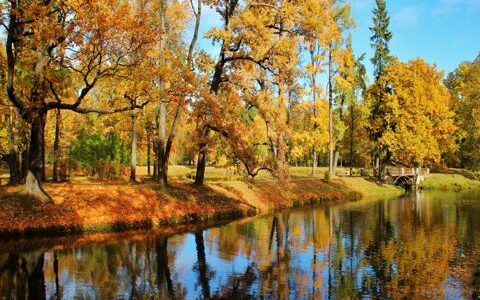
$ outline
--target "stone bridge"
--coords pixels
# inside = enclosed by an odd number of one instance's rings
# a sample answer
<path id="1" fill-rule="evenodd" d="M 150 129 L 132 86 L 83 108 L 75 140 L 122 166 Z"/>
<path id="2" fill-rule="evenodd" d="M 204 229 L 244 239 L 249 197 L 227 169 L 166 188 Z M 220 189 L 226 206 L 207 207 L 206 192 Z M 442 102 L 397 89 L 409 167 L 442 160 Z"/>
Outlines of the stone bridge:
<path id="1" fill-rule="evenodd" d="M 415 167 L 417 168 L 395 167 L 387 167 L 385 170 L 385 179 L 393 184 L 400 185 L 405 187 L 409 187 L 416 188 L 423 180 L 429 176 L 430 172 L 429 168 Z"/>

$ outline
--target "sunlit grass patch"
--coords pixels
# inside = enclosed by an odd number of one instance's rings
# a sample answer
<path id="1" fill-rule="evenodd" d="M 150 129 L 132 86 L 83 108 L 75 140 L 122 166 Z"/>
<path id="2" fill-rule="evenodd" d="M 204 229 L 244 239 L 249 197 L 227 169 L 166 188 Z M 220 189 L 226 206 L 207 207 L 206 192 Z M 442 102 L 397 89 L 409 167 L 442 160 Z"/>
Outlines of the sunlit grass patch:
<path id="1" fill-rule="evenodd" d="M 427 189 L 450 190 L 455 190 L 457 191 L 467 189 L 480 189 L 480 181 L 468 178 L 462 175 L 458 174 L 432 174 L 420 184 L 420 189 Z"/>
<path id="2" fill-rule="evenodd" d="M 398 196 L 404 194 L 404 189 L 400 187 L 392 185 L 386 184 L 381 183 L 373 179 L 368 179 L 361 177 L 342 177 L 340 180 L 344 182 L 348 188 L 352 190 L 360 193 L 365 196 L 369 197 L 386 196 Z"/>

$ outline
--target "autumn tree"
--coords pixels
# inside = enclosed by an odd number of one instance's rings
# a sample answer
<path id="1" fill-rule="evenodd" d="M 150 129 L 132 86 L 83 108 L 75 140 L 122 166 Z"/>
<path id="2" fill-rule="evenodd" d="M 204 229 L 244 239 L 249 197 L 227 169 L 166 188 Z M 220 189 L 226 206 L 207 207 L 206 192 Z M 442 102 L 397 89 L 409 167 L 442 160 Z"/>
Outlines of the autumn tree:
<path id="1" fill-rule="evenodd" d="M 194 97 L 198 87 L 197 80 L 195 58 L 195 48 L 198 37 L 202 13 L 202 1 L 199 0 L 194 4 L 193 0 L 189 2 L 191 13 L 193 14 L 194 26 L 192 37 L 187 48 L 182 39 L 182 34 L 188 21 L 185 16 L 186 8 L 181 6 L 181 3 L 177 3 L 173 2 L 172 6 L 167 6 L 167 1 L 162 0 L 160 3 L 160 30 L 164 33 L 158 42 L 160 50 L 159 57 L 159 66 L 160 70 L 158 80 L 159 91 L 160 99 L 157 106 L 158 114 L 156 117 L 157 128 L 156 147 L 155 145 L 156 157 L 156 172 L 153 178 L 165 187 L 168 183 L 168 165 L 174 141 L 178 130 L 180 119 L 188 101 Z M 168 111 L 169 102 L 174 113 L 169 123 L 167 109 Z M 167 131 L 167 126 L 170 122 L 170 127 Z M 187 51 L 183 52 L 186 47 Z"/>
<path id="2" fill-rule="evenodd" d="M 344 157 L 348 157 L 349 163 L 351 168 L 349 172 L 352 172 L 352 166 L 355 155 L 355 148 L 358 148 L 356 137 L 364 129 L 360 123 L 362 111 L 362 94 L 366 89 L 366 83 L 367 79 L 365 66 L 363 64 L 364 54 L 358 58 L 354 57 L 351 41 L 352 40 L 348 39 L 344 54 L 345 56 L 340 70 L 335 82 L 335 99 L 339 120 L 343 125 L 345 130 L 344 134 L 337 136 L 334 159 L 334 169 L 336 169 L 340 152 L 343 152 Z"/>
<path id="3" fill-rule="evenodd" d="M 48 111 L 54 109 L 67 109 L 82 113 L 96 110 L 80 106 L 99 80 L 115 75 L 119 70 L 130 67 L 126 59 L 131 53 L 139 51 L 152 41 L 146 16 L 138 16 L 128 1 L 72 1 L 67 3 L 59 1 L 10 1 L 3 8 L 3 14 L 7 16 L 6 52 L 7 56 L 7 89 L 9 100 L 17 107 L 22 118 L 30 124 L 29 166 L 25 189 L 27 193 L 32 195 L 42 201 L 50 201 L 49 196 L 42 190 L 41 183 L 44 171 L 44 135 L 45 123 Z M 65 84 L 65 80 L 69 81 L 70 75 L 75 78 L 74 84 Z"/>
<path id="4" fill-rule="evenodd" d="M 480 54 L 474 61 L 461 63 L 454 72 L 450 73 L 445 82 L 448 88 L 453 94 L 455 98 L 454 106 L 457 114 L 457 123 L 459 130 L 459 155 L 464 166 L 470 169 L 476 170 L 480 169 L 480 149 L 479 145 L 480 141 Z"/>
<path id="5" fill-rule="evenodd" d="M 291 161 L 301 161 L 312 155 L 312 175 L 316 175 L 316 168 L 318 164 L 318 160 L 319 154 L 326 154 L 327 152 L 329 138 L 328 131 L 328 104 L 325 100 L 316 101 L 313 102 L 309 101 L 303 101 L 295 104 L 290 111 L 291 124 L 290 127 L 292 131 L 289 144 Z"/>
<path id="6" fill-rule="evenodd" d="M 320 84 L 320 75 L 332 70 L 334 62 L 331 53 L 330 48 L 337 41 L 341 39 L 341 30 L 338 26 L 337 20 L 345 19 L 349 11 L 348 6 L 333 7 L 338 1 L 315 1 L 310 5 L 306 6 L 304 11 L 302 11 L 302 31 L 309 54 L 309 63 L 304 67 L 310 84 L 310 92 L 312 99 L 313 126 L 312 133 L 318 136 L 317 131 L 320 123 L 318 105 L 317 101 L 323 101 L 323 91 Z M 312 174 L 315 175 L 318 162 L 318 150 L 323 141 L 321 139 L 314 142 L 313 149 Z M 327 118 L 329 121 L 329 142 L 330 140 L 330 129 L 333 129 L 333 122 L 330 122 L 330 114 Z M 333 80 L 333 74 L 327 74 L 330 84 Z M 328 112 L 332 111 L 333 101 L 331 106 L 329 102 Z M 326 63 L 329 67 L 324 67 Z"/>
<path id="7" fill-rule="evenodd" d="M 369 110 L 366 101 L 364 101 L 364 97 L 367 87 L 367 83 L 368 79 L 366 73 L 366 69 L 363 63 L 365 55 L 359 57 L 354 59 L 354 66 L 349 70 L 350 76 L 352 76 L 353 82 L 345 87 L 347 89 L 341 89 L 341 93 L 345 98 L 346 111 L 343 120 L 346 126 L 346 130 L 342 142 L 344 156 L 348 158 L 350 169 L 350 175 L 353 175 L 353 167 L 362 167 L 368 164 L 370 160 L 370 153 L 371 143 L 368 138 L 367 126 Z"/>
<path id="8" fill-rule="evenodd" d="M 348 67 L 351 63 L 349 49 L 344 49 L 346 39 L 341 34 L 338 39 L 330 43 L 328 47 L 328 59 L 327 57 L 328 70 L 327 87 L 328 91 L 329 113 L 329 144 L 328 148 L 329 158 L 329 174 L 335 175 L 337 161 L 338 159 L 338 151 L 335 140 L 335 130 L 334 121 L 334 97 L 335 81 L 339 74 L 345 66 Z M 334 10 L 334 18 L 335 24 L 342 34 L 350 28 L 354 26 L 354 22 L 350 15 L 350 4 L 346 4 L 341 1 L 332 0 L 332 6 Z"/>
<path id="9" fill-rule="evenodd" d="M 18 114 L 16 110 L 12 108 L 8 100 L 8 97 L 5 92 L 6 90 L 6 59 L 2 52 L 0 59 L 0 86 L 2 90 L 0 96 L 2 98 L 2 102 L 4 121 L 4 127 L 6 130 L 7 149 L 4 159 L 8 163 L 9 169 L 9 184 L 14 185 L 19 183 L 21 179 L 19 150 L 17 145 L 16 120 L 18 118 Z"/>
<path id="10" fill-rule="evenodd" d="M 303 1 L 299 2 L 285 1 L 262 3 L 239 3 L 235 1 L 216 1 L 211 4 L 221 14 L 225 26 L 210 31 L 207 35 L 220 43 L 220 54 L 212 71 L 210 95 L 196 105 L 200 113 L 203 134 L 200 144 L 196 180 L 197 185 L 203 183 L 210 131 L 216 131 L 233 143 L 231 148 L 242 149 L 243 161 L 248 161 L 248 174 L 255 175 L 259 169 L 267 169 L 280 178 L 288 178 L 289 147 L 291 131 L 289 127 L 291 120 L 290 110 L 299 92 L 297 79 L 300 75 L 298 67 L 300 55 L 299 48 L 303 38 L 311 45 L 317 38 L 323 46 L 335 36 L 333 21 L 333 11 L 329 1 L 317 1 L 313 7 L 311 1 Z M 241 124 L 246 122 L 235 122 L 230 120 L 239 120 L 239 116 L 248 115 L 252 112 L 263 121 L 265 134 L 261 140 L 241 141 L 240 135 L 233 132 L 246 128 L 241 126 L 237 128 L 231 123 Z M 268 155 L 259 160 L 255 159 L 253 153 L 264 153 Z M 226 117 L 226 112 L 236 112 Z"/>
<path id="11" fill-rule="evenodd" d="M 196 104 L 201 125 L 201 139 L 199 146 L 195 183 L 201 185 L 204 180 L 210 133 L 212 129 L 218 131 L 223 135 L 227 135 L 225 130 L 215 125 L 220 123 L 218 118 L 223 112 L 218 110 L 219 104 L 217 100 L 226 101 L 227 99 L 219 95 L 227 82 L 234 81 L 230 77 L 237 70 L 244 66 L 253 64 L 256 68 L 249 67 L 251 71 L 259 75 L 257 79 L 264 83 L 268 72 L 273 73 L 278 69 L 283 62 L 284 72 L 293 62 L 284 58 L 291 57 L 296 52 L 292 47 L 296 43 L 292 40 L 288 40 L 292 35 L 288 32 L 296 23 L 291 21 L 293 16 L 296 16 L 296 9 L 287 0 L 279 3 L 247 3 L 243 5 L 236 0 L 208 1 L 208 3 L 221 15 L 223 24 L 222 28 L 214 28 L 208 32 L 207 36 L 220 43 L 220 53 L 213 67 L 209 89 L 210 95 L 206 94 L 202 102 Z M 277 148 L 276 155 L 285 165 L 286 159 L 286 146 L 282 132 L 276 139 L 281 144 Z M 277 108 L 285 108 L 285 95 L 286 89 L 279 88 Z M 276 120 L 285 124 L 285 114 L 283 113 Z M 282 87 L 277 78 L 276 82 Z M 220 115 L 215 114 L 216 110 Z M 282 60 L 276 59 L 282 57 Z"/>
<path id="12" fill-rule="evenodd" d="M 378 84 L 374 84 L 369 89 L 369 94 L 374 97 L 383 92 L 382 87 L 388 82 L 393 88 L 392 93 L 386 95 L 378 108 L 385 113 L 385 127 L 383 135 L 378 139 L 378 147 L 385 149 L 392 155 L 391 159 L 398 164 L 414 167 L 428 165 L 441 161 L 442 155 L 455 150 L 456 146 L 454 138 L 456 127 L 454 123 L 453 98 L 442 83 L 443 73 L 438 71 L 435 66 L 431 66 L 421 59 L 413 60 L 407 63 L 403 63 L 394 58 L 389 66 L 385 69 L 386 75 L 379 78 Z"/>

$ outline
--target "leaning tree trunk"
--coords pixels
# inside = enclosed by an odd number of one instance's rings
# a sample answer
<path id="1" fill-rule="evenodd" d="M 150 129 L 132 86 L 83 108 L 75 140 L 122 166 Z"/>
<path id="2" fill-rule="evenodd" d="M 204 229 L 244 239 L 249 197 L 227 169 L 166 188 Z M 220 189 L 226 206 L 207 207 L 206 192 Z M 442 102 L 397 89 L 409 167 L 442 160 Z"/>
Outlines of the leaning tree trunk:
<path id="1" fill-rule="evenodd" d="M 20 164 L 19 153 L 18 148 L 16 142 L 16 135 L 15 128 L 13 120 L 11 113 L 9 106 L 8 108 L 8 103 L 4 100 L 4 113 L 6 124 L 9 153 L 7 158 L 8 158 L 9 171 L 10 175 L 9 180 L 9 184 L 14 185 L 19 183 L 21 179 L 20 168 Z"/>
<path id="2" fill-rule="evenodd" d="M 204 182 L 206 163 L 208 152 L 208 138 L 210 134 L 210 129 L 208 126 L 208 122 L 211 117 L 207 112 L 205 117 L 207 125 L 205 123 L 201 133 L 201 141 L 199 145 L 199 149 L 196 172 L 195 179 L 195 184 L 201 186 Z M 224 67 L 226 62 L 225 58 L 226 48 L 225 44 L 222 44 L 220 51 L 219 58 L 216 64 L 210 87 L 210 92 L 216 96 L 218 95 L 222 81 L 222 76 L 224 71 Z"/>
<path id="3" fill-rule="evenodd" d="M 58 176 L 58 162 L 60 155 L 60 128 L 61 112 L 57 108 L 56 113 L 55 138 L 53 148 L 53 179 L 54 183 L 59 181 Z"/>
<path id="4" fill-rule="evenodd" d="M 137 116 L 134 110 L 131 111 L 132 125 L 132 129 L 131 150 L 131 159 L 130 178 L 130 182 L 135 183 L 136 181 L 136 174 L 137 154 L 137 135 L 136 128 Z"/>
<path id="5" fill-rule="evenodd" d="M 32 196 L 42 202 L 51 202 L 52 200 L 48 194 L 43 190 L 41 182 L 42 182 L 42 177 L 44 173 L 44 134 L 47 112 L 40 109 L 32 112 L 30 141 L 29 152 L 29 158 L 25 189 L 26 194 Z"/>

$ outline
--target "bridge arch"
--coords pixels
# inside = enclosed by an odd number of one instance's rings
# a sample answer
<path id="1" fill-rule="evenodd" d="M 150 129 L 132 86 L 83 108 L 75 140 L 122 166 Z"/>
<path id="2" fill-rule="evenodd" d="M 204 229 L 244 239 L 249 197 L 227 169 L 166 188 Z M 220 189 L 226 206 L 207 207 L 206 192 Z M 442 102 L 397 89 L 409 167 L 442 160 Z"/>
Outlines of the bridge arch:
<path id="1" fill-rule="evenodd" d="M 410 176 L 404 175 L 405 176 L 400 176 L 395 179 L 394 182 L 395 185 L 406 186 L 408 186 L 413 184 L 412 179 Z"/>

